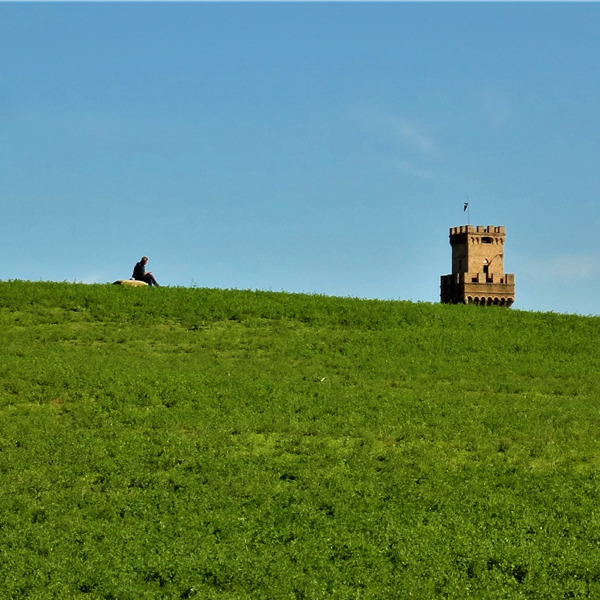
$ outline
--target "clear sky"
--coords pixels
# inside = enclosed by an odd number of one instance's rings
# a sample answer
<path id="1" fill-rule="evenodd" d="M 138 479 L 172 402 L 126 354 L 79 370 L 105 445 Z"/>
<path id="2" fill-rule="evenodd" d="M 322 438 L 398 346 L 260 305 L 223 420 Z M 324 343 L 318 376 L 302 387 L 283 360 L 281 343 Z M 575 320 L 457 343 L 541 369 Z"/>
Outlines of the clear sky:
<path id="1" fill-rule="evenodd" d="M 0 3 L 0 278 L 95 283 L 130 277 L 134 263 L 144 254 L 150 258 L 148 266 L 162 285 L 253 289 L 434 302 L 439 301 L 439 278 L 452 270 L 448 228 L 468 223 L 462 204 L 469 200 L 471 225 L 506 225 L 505 271 L 516 276 L 516 309 L 600 315 L 600 3 L 68 3 Z"/>

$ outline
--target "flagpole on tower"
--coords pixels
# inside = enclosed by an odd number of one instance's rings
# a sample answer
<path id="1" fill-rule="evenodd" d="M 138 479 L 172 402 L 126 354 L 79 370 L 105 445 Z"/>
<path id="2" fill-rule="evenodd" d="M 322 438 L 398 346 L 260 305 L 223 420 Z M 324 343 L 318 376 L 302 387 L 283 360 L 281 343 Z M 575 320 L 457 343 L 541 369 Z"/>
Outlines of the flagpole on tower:
<path id="1" fill-rule="evenodd" d="M 467 196 L 467 200 L 468 201 L 464 202 L 463 212 L 467 211 L 468 222 L 469 227 L 470 225 L 470 214 L 468 198 Z"/>

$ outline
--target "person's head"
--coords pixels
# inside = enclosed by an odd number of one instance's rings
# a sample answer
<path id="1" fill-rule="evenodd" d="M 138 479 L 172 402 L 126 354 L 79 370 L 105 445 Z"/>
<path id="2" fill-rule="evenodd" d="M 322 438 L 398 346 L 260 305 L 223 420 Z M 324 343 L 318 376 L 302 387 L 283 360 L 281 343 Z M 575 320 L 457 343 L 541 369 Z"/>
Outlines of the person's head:
<path id="1" fill-rule="evenodd" d="M 140 262 L 145 265 L 148 261 L 148 257 L 144 256 L 143 256 Z"/>

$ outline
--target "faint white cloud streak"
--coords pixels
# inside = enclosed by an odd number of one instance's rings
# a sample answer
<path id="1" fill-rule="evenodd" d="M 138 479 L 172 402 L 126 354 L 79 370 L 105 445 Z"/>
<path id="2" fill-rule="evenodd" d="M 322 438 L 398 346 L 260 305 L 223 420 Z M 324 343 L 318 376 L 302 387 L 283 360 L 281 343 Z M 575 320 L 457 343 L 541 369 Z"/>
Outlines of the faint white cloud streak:
<path id="1" fill-rule="evenodd" d="M 428 179 L 435 177 L 434 172 L 428 166 L 422 166 L 422 163 L 429 163 L 437 158 L 438 150 L 436 142 L 425 130 L 423 126 L 416 122 L 403 117 L 372 109 L 361 108 L 350 111 L 350 118 L 369 136 L 371 144 L 381 152 L 385 152 L 391 163 L 406 172 L 416 177 Z"/>
<path id="2" fill-rule="evenodd" d="M 419 131 L 418 126 L 403 119 L 394 117 L 388 117 L 387 122 L 389 129 L 407 148 L 418 151 L 419 153 L 427 156 L 431 156 L 435 155 L 437 148 L 435 142 L 429 137 L 421 131 Z"/>
<path id="3" fill-rule="evenodd" d="M 541 264 L 527 261 L 526 267 L 530 274 L 537 279 L 546 279 L 550 278 L 565 282 L 573 282 L 597 278 L 600 273 L 600 266 L 597 258 L 587 253 L 572 253 L 553 257 Z"/>
<path id="4" fill-rule="evenodd" d="M 593 278 L 597 277 L 600 271 L 597 259 L 587 254 L 573 254 L 554 258 L 550 263 L 550 270 L 555 276 L 565 280 L 577 280 Z"/>
<path id="5" fill-rule="evenodd" d="M 403 170 L 419 178 L 424 179 L 432 179 L 436 176 L 433 172 L 420 168 L 409 161 L 404 159 L 399 159 L 396 164 Z"/>

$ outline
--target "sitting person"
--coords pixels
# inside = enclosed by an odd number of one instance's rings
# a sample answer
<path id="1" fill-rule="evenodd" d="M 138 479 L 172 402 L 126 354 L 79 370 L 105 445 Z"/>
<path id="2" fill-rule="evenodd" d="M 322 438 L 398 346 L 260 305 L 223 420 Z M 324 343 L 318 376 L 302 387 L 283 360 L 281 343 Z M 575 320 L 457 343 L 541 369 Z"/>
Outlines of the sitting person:
<path id="1" fill-rule="evenodd" d="M 154 277 L 151 272 L 146 272 L 145 267 L 148 261 L 148 257 L 144 256 L 135 266 L 133 272 L 132 278 L 135 280 L 142 281 L 146 283 L 151 286 L 159 286 L 159 285 Z"/>

